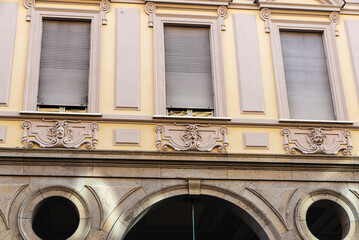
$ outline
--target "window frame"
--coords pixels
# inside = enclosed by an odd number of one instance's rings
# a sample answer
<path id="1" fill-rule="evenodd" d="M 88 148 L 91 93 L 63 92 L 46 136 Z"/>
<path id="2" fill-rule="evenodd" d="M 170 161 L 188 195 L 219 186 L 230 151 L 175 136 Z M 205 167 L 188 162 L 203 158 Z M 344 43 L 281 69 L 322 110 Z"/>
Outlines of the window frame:
<path id="1" fill-rule="evenodd" d="M 214 117 L 227 117 L 225 86 L 222 48 L 221 27 L 221 23 L 218 16 L 196 15 L 162 13 L 156 13 L 155 16 L 153 29 L 154 31 L 153 35 L 154 47 L 154 113 L 158 116 L 167 116 L 166 99 L 165 67 L 164 31 L 164 25 L 203 27 L 204 26 L 209 27 L 210 31 L 210 45 L 211 53 L 212 75 L 214 110 Z"/>
<path id="2" fill-rule="evenodd" d="M 89 74 L 88 100 L 87 111 L 89 113 L 99 113 L 100 73 L 101 41 L 102 19 L 100 15 L 100 10 L 84 9 L 44 8 L 46 7 L 34 7 L 34 8 L 31 14 L 31 20 L 29 40 L 29 44 L 27 64 L 23 108 L 24 111 L 37 111 L 37 100 L 39 80 L 42 35 L 43 23 L 43 19 L 64 20 L 88 20 L 91 22 L 90 37 L 90 43 L 91 45 L 89 63 L 90 63 Z"/>
<path id="3" fill-rule="evenodd" d="M 279 120 L 298 120 L 290 118 L 288 101 L 285 78 L 284 67 L 280 37 L 280 31 L 309 32 L 313 32 L 322 33 L 323 43 L 326 58 L 328 74 L 334 110 L 335 121 L 348 121 L 348 116 L 340 68 L 335 36 L 335 30 L 331 22 L 319 21 L 292 20 L 282 19 L 271 19 L 270 26 L 270 35 L 275 81 L 279 115 Z M 312 119 L 303 119 L 303 121 L 310 120 L 311 121 L 322 121 L 324 120 Z M 302 121 L 301 119 L 297 121 Z"/>

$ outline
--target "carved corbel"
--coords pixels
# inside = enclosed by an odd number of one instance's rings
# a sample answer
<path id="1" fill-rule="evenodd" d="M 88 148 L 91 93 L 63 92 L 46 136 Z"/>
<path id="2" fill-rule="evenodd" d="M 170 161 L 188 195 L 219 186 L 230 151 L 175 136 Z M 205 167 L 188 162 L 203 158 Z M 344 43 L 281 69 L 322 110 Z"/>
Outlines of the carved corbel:
<path id="1" fill-rule="evenodd" d="M 271 13 L 270 9 L 266 8 L 263 8 L 260 12 L 260 16 L 265 22 L 265 32 L 268 33 L 270 32 L 270 23 L 269 25 L 270 21 Z"/>
<path id="2" fill-rule="evenodd" d="M 217 148 L 219 152 L 223 152 L 227 151 L 229 145 L 228 138 L 228 129 L 225 127 L 212 127 L 208 124 L 209 125 L 195 124 L 178 124 L 174 123 L 173 125 L 157 125 L 155 128 L 156 134 L 156 146 L 159 151 L 167 151 L 169 147 L 177 151 L 211 151 L 215 148 Z"/>
<path id="3" fill-rule="evenodd" d="M 102 19 L 102 23 L 103 25 L 107 25 L 107 20 L 106 15 L 111 9 L 111 2 L 110 4 L 109 0 L 102 0 L 100 3 L 101 15 Z"/>
<path id="4" fill-rule="evenodd" d="M 339 32 L 336 26 L 339 22 L 340 20 L 340 16 L 338 12 L 332 12 L 329 17 L 333 27 L 335 36 L 339 36 Z"/>
<path id="5" fill-rule="evenodd" d="M 28 10 L 28 12 L 26 16 L 26 21 L 31 21 L 31 16 L 34 9 L 35 8 L 33 8 L 35 4 L 35 0 L 24 0 L 24 5 Z"/>
<path id="6" fill-rule="evenodd" d="M 98 141 L 98 135 L 99 125 L 96 123 L 83 123 L 80 121 L 62 120 L 64 121 L 56 120 L 48 120 L 42 119 L 42 121 L 24 121 L 22 125 L 23 129 L 23 133 L 21 142 L 24 148 L 32 148 L 36 143 L 39 147 L 44 148 L 60 147 L 61 148 L 78 148 L 84 144 L 85 144 L 87 149 L 96 148 Z"/>
<path id="7" fill-rule="evenodd" d="M 155 3 L 151 2 L 147 2 L 145 6 L 145 11 L 149 16 L 149 20 L 148 25 L 149 27 L 153 27 L 153 23 L 154 15 L 156 10 L 156 6 Z"/>
<path id="8" fill-rule="evenodd" d="M 337 155 L 341 150 L 344 155 L 351 155 L 353 147 L 350 139 L 351 133 L 347 130 L 336 130 L 332 128 L 328 129 L 322 128 L 300 128 L 291 129 L 287 128 L 282 129 L 281 133 L 284 137 L 284 150 L 289 154 L 293 154 L 297 151 L 306 154 L 330 154 Z"/>
<path id="9" fill-rule="evenodd" d="M 228 14 L 228 10 L 227 7 L 223 6 L 220 6 L 219 8 L 218 6 L 217 13 L 220 18 L 221 28 L 222 31 L 225 31 L 226 29 L 226 27 L 224 23 L 224 19 L 227 18 Z"/>

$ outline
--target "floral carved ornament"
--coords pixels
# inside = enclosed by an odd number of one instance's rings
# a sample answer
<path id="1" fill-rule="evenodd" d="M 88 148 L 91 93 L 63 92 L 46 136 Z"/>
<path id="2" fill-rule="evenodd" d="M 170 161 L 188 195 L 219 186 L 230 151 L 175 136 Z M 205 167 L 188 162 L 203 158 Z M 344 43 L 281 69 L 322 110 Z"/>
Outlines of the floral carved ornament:
<path id="1" fill-rule="evenodd" d="M 212 127 L 208 124 L 209 125 L 195 124 L 178 124 L 174 123 L 173 125 L 158 125 L 154 128 L 157 134 L 156 141 L 156 145 L 159 151 L 167 151 L 169 147 L 177 151 L 211 151 L 215 148 L 217 148 L 219 152 L 227 151 L 229 143 L 227 133 L 228 135 L 228 129 L 225 127 Z"/>
<path id="2" fill-rule="evenodd" d="M 24 121 L 22 125 L 23 129 L 23 133 L 22 140 L 23 147 L 27 147 L 31 148 L 35 144 L 36 144 L 43 148 L 59 147 L 64 148 L 78 148 L 85 143 L 87 149 L 95 148 L 98 141 L 98 135 L 99 125 L 96 123 L 83 123 L 79 121 L 75 121 L 65 120 L 62 121 L 58 120 L 46 120 L 42 119 L 42 121 Z"/>
<path id="3" fill-rule="evenodd" d="M 347 130 L 340 130 L 321 128 L 303 128 L 299 127 L 294 129 L 284 128 L 281 132 L 284 137 L 284 148 L 287 153 L 293 154 L 297 151 L 306 154 L 313 154 L 317 153 L 326 154 L 338 154 L 341 150 L 344 155 L 351 155 L 353 147 L 350 139 L 351 133 Z"/>

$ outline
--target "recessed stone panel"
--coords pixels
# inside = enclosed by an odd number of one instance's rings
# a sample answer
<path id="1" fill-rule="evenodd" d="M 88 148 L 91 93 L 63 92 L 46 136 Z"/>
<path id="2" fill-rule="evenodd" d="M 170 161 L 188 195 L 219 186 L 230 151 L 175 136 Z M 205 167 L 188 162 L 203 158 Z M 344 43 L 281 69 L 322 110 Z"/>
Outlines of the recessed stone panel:
<path id="1" fill-rule="evenodd" d="M 266 133 L 243 133 L 243 140 L 244 148 L 251 149 L 249 148 L 263 149 L 267 149 L 269 148 L 268 143 L 268 134 Z"/>
<path id="2" fill-rule="evenodd" d="M 141 140 L 141 131 L 136 129 L 114 129 L 114 145 L 125 145 L 140 146 Z"/>

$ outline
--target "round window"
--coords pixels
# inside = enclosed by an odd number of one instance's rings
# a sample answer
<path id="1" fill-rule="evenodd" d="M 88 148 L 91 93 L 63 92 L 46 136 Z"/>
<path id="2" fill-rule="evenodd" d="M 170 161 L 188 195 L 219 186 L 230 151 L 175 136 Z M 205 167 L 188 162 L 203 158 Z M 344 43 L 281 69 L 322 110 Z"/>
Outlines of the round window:
<path id="1" fill-rule="evenodd" d="M 74 203 L 68 199 L 63 197 L 53 196 L 55 197 L 50 197 L 43 200 L 37 204 L 33 212 L 32 219 L 32 228 L 38 237 L 45 240 L 64 240 L 68 238 L 75 233 L 79 225 L 80 218 L 79 217 L 79 213 Z"/>
<path id="2" fill-rule="evenodd" d="M 337 203 L 330 200 L 319 200 L 310 205 L 307 211 L 306 215 L 306 219 L 307 225 L 310 231 L 316 238 L 321 239 L 339 240 L 344 239 L 347 235 L 349 231 L 350 222 L 349 217 L 344 208 Z"/>

